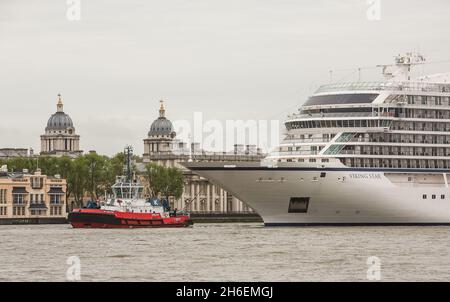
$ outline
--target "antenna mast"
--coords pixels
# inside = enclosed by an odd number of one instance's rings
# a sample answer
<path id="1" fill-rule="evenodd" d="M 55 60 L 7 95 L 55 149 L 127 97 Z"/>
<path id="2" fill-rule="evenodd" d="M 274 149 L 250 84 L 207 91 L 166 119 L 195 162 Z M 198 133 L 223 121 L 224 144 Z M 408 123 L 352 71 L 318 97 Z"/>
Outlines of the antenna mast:
<path id="1" fill-rule="evenodd" d="M 425 64 L 425 57 L 418 53 L 409 52 L 405 54 L 396 56 L 395 59 L 395 64 L 387 65 L 378 65 L 378 67 L 382 67 L 382 72 L 385 78 L 389 80 L 398 81 L 411 81 L 411 67 L 416 65 Z"/>
<path id="2" fill-rule="evenodd" d="M 132 181 L 132 171 L 131 166 L 132 162 L 133 150 L 132 146 L 129 146 L 129 145 L 125 147 L 125 157 L 126 167 L 125 165 L 126 170 L 126 174 L 127 182 L 131 183 Z"/>

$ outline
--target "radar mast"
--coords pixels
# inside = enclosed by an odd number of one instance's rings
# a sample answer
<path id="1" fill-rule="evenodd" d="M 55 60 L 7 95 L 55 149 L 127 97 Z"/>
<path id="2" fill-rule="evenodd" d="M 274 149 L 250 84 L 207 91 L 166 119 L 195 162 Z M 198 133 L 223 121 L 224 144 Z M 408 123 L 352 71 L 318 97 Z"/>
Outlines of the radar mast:
<path id="1" fill-rule="evenodd" d="M 409 52 L 404 54 L 400 54 L 395 57 L 395 64 L 387 65 L 378 65 L 378 67 L 381 67 L 383 76 L 388 80 L 397 81 L 411 81 L 411 67 L 416 65 L 425 64 L 425 58 L 420 53 Z"/>

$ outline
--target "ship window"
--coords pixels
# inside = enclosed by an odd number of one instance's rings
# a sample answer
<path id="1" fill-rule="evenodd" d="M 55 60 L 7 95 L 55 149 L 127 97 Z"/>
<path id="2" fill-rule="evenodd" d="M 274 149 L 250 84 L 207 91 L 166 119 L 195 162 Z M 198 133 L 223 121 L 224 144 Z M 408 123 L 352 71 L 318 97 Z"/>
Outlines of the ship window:
<path id="1" fill-rule="evenodd" d="M 427 195 L 425 194 L 423 194 L 423 199 L 427 199 Z"/>
<path id="2" fill-rule="evenodd" d="M 291 197 L 289 205 L 288 213 L 307 213 L 310 197 Z"/>
<path id="3" fill-rule="evenodd" d="M 445 195 L 441 195 L 441 199 L 445 199 Z"/>
<path id="4" fill-rule="evenodd" d="M 326 176 L 326 172 L 321 172 L 320 175 L 321 178 L 325 178 Z"/>
<path id="5" fill-rule="evenodd" d="M 432 197 L 432 199 L 436 199 L 436 195 L 433 194 Z"/>
<path id="6" fill-rule="evenodd" d="M 335 95 L 313 96 L 308 99 L 308 101 L 303 105 L 306 106 L 316 105 L 331 104 L 340 104 L 363 103 L 372 103 L 376 98 L 379 94 L 339 94 Z"/>

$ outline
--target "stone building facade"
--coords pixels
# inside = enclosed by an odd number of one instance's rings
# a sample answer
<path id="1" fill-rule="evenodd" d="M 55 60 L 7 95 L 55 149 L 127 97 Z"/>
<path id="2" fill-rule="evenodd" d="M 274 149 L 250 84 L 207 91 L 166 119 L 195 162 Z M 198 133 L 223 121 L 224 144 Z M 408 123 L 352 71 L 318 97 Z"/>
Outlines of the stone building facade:
<path id="1" fill-rule="evenodd" d="M 198 144 L 192 143 L 189 147 L 187 143 L 177 139 L 171 121 L 166 118 L 166 113 L 164 104 L 161 100 L 159 112 L 159 117 L 152 123 L 146 139 L 144 139 L 144 149 L 143 160 L 144 164 L 151 162 L 168 167 L 175 167 L 182 170 L 184 177 L 184 188 L 182 196 L 179 200 L 170 200 L 171 208 L 184 209 L 194 213 L 239 213 L 252 212 L 254 211 L 239 200 L 223 189 L 215 185 L 208 180 L 194 173 L 180 164 L 181 162 L 194 161 L 198 162 L 205 161 L 235 162 L 236 161 L 260 161 L 264 156 L 261 150 L 252 145 L 245 146 L 241 145 L 235 145 L 234 152 L 222 152 L 222 153 L 203 151 Z"/>
<path id="2" fill-rule="evenodd" d="M 19 148 L 1 148 L 0 151 L 0 160 L 3 159 L 5 160 L 13 158 L 33 156 L 33 149 Z"/>
<path id="3" fill-rule="evenodd" d="M 14 223 L 23 222 L 29 223 L 34 221 L 41 222 L 63 221 L 66 217 L 66 190 L 67 184 L 65 179 L 62 179 L 57 176 L 51 177 L 42 174 L 39 170 L 33 174 L 29 174 L 26 170 L 21 173 L 7 171 L 7 167 L 3 166 L 0 170 L 0 225 L 6 221 Z"/>

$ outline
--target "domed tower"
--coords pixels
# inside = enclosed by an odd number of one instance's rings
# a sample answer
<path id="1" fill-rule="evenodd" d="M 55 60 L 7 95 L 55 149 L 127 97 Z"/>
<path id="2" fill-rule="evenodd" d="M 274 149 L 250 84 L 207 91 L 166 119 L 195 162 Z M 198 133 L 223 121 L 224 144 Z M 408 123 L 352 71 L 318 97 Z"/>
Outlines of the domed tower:
<path id="1" fill-rule="evenodd" d="M 151 161 L 157 157 L 160 159 L 164 157 L 168 159 L 172 157 L 173 146 L 173 142 L 176 136 L 173 127 L 172 122 L 165 117 L 165 110 L 164 103 L 161 99 L 160 103 L 159 116 L 151 125 L 150 130 L 148 133 L 148 137 L 144 140 L 144 161 Z"/>
<path id="2" fill-rule="evenodd" d="M 165 110 L 164 103 L 161 99 L 160 103 L 159 116 L 152 124 L 149 131 L 148 136 L 149 138 L 160 139 L 167 139 L 172 140 L 175 138 L 176 134 L 173 130 L 173 126 L 170 120 L 168 120 L 165 116 Z"/>
<path id="3" fill-rule="evenodd" d="M 79 148 L 79 144 L 80 136 L 75 133 L 73 122 L 69 115 L 64 112 L 62 99 L 60 94 L 58 94 L 57 111 L 49 117 L 45 130 L 45 134 L 41 135 L 41 155 L 64 156 L 76 157 L 82 154 L 82 152 Z"/>

